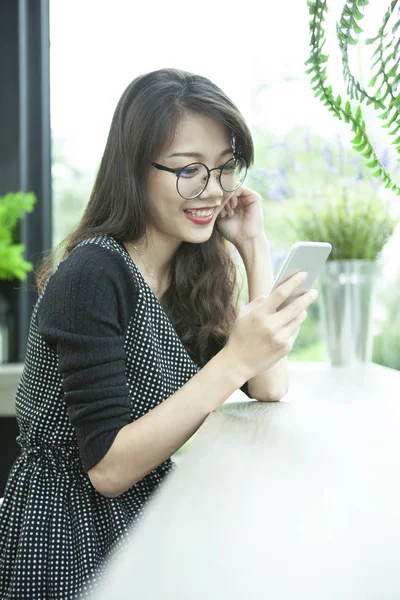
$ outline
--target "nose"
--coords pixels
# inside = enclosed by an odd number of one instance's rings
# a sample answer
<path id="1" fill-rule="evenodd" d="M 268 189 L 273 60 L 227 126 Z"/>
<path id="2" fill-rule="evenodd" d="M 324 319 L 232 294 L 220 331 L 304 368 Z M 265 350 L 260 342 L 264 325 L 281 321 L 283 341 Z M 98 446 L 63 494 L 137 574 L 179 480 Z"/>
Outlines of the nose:
<path id="1" fill-rule="evenodd" d="M 219 175 L 219 171 L 215 171 L 210 174 L 209 180 L 205 189 L 200 196 L 202 198 L 206 198 L 211 197 L 215 198 L 222 197 L 224 193 L 218 181 Z"/>

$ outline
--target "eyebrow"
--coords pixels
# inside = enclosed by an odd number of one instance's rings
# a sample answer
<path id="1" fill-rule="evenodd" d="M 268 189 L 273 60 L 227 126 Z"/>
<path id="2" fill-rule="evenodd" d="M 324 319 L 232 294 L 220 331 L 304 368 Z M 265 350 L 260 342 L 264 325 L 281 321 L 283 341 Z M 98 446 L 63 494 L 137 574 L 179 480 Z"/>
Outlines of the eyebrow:
<path id="1" fill-rule="evenodd" d="M 168 159 L 169 158 L 177 156 L 185 156 L 193 158 L 204 158 L 204 156 L 202 153 L 190 152 L 180 152 L 169 155 Z M 233 152 L 232 148 L 228 148 L 221 152 L 219 156 L 223 156 L 229 154 L 233 154 Z"/>

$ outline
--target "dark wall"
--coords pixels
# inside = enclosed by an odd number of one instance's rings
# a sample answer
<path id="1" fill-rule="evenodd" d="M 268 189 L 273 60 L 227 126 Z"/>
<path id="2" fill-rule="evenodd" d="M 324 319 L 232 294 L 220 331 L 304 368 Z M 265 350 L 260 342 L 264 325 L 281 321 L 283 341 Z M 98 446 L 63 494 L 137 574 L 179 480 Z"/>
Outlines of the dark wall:
<path id="1" fill-rule="evenodd" d="M 48 0 L 1 0 L 0 5 L 0 195 L 10 191 L 33 191 L 37 197 L 37 204 L 33 212 L 22 219 L 19 231 L 19 239 L 26 247 L 25 258 L 36 264 L 44 251 L 52 246 L 51 176 L 49 61 L 49 11 Z M 0 291 L 11 306 L 11 320 L 15 328 L 11 342 L 9 362 L 23 361 L 24 357 L 31 313 L 37 297 L 32 273 L 24 284 L 17 280 L 9 282 L 0 281 Z"/>
<path id="2" fill-rule="evenodd" d="M 26 247 L 25 258 L 36 264 L 44 251 L 50 249 L 52 244 L 51 229 L 51 174 L 50 125 L 49 58 L 49 9 L 48 0 L 0 0 L 0 196 L 10 191 L 31 191 L 36 194 L 37 202 L 34 211 L 23 219 L 17 233 L 19 239 Z M 23 362 L 24 358 L 31 314 L 37 298 L 33 277 L 31 274 L 27 282 L 13 281 L 0 281 L 0 291 L 10 307 L 10 342 L 8 362 Z M 9 470 L 19 452 L 15 439 L 18 432 L 16 418 L 0 416 L 0 496 L 2 495 Z"/>
<path id="3" fill-rule="evenodd" d="M 0 469 L 0 497 L 4 496 L 5 485 L 11 468 L 19 453 L 20 448 L 16 442 L 16 438 L 18 434 L 18 426 L 15 418 L 11 417 L 0 417 L 0 430 L 1 434 L 0 443 L 1 450 Z"/>

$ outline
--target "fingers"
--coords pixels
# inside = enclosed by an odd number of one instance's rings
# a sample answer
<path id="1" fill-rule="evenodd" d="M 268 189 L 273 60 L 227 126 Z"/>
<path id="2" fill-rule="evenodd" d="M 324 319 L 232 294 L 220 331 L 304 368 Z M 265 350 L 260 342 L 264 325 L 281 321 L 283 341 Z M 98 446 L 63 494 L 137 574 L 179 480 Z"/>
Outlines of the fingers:
<path id="1" fill-rule="evenodd" d="M 293 319 L 283 328 L 285 336 L 288 337 L 293 336 L 297 337 L 297 335 L 303 322 L 307 316 L 307 311 L 304 309 Z"/>
<path id="2" fill-rule="evenodd" d="M 286 281 L 280 285 L 271 293 L 270 298 L 271 307 L 276 311 L 281 305 L 307 278 L 307 272 L 301 271 L 291 277 Z"/>
<path id="3" fill-rule="evenodd" d="M 300 316 L 306 312 L 306 310 L 318 296 L 317 290 L 312 289 L 298 297 L 298 298 L 289 304 L 289 305 L 277 312 L 277 327 L 286 327 L 290 323 L 299 319 Z"/>
<path id="4" fill-rule="evenodd" d="M 279 331 L 277 335 L 277 339 L 281 342 L 285 356 L 287 356 L 291 351 L 297 338 L 301 328 L 302 323 L 306 319 L 307 315 L 307 311 L 303 310 L 300 314 Z"/>

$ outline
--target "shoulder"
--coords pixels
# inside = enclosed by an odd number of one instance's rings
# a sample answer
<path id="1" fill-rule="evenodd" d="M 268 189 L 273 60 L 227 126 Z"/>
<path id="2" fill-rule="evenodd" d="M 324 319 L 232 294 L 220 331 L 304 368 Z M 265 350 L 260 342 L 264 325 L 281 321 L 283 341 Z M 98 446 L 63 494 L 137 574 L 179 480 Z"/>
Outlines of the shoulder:
<path id="1" fill-rule="evenodd" d="M 114 277 L 123 276 L 128 276 L 130 272 L 129 268 L 121 252 L 114 247 L 107 247 L 90 241 L 87 241 L 75 247 L 68 256 L 59 263 L 55 274 L 63 274 L 67 273 L 74 276 L 87 275 L 95 276 L 99 272 L 105 273 L 108 272 Z"/>
<path id="2" fill-rule="evenodd" d="M 123 251 L 118 249 L 118 243 L 114 242 L 115 246 L 108 247 L 87 241 L 74 248 L 68 256 L 60 262 L 55 272 L 50 276 L 43 291 L 38 313 L 53 312 L 60 310 L 64 311 L 67 304 L 71 311 L 74 306 L 80 314 L 92 314 L 96 312 L 96 308 L 103 314 L 118 314 L 124 323 L 134 309 L 137 298 L 137 285 L 134 277 L 123 255 Z"/>
<path id="3" fill-rule="evenodd" d="M 112 238 L 104 236 L 86 240 L 74 248 L 68 256 L 59 263 L 56 270 L 50 278 L 52 286 L 68 281 L 71 286 L 74 283 L 80 283 L 87 287 L 100 287 L 127 283 L 131 285 L 134 283 L 134 279 L 133 274 L 129 267 L 121 246 Z"/>

